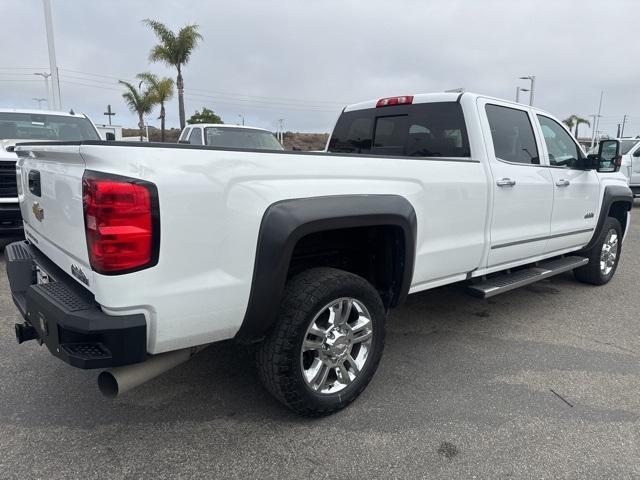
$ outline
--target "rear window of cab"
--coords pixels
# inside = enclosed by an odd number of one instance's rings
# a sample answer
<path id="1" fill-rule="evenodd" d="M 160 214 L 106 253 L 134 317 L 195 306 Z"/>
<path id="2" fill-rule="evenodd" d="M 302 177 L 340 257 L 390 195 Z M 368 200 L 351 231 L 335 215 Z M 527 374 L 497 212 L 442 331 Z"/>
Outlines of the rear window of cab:
<path id="1" fill-rule="evenodd" d="M 346 112 L 341 115 L 337 123 L 328 146 L 328 152 L 341 153 L 417 157 L 470 157 L 468 137 L 461 105 L 456 102 L 429 103 L 391 106 Z"/>

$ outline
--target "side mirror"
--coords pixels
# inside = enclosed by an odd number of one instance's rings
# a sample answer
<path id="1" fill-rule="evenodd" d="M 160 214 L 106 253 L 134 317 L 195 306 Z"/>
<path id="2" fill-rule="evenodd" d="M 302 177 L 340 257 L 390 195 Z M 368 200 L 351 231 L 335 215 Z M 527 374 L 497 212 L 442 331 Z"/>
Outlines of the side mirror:
<path id="1" fill-rule="evenodd" d="M 634 152 L 633 156 L 636 157 L 640 157 L 640 149 L 638 149 Z"/>
<path id="2" fill-rule="evenodd" d="M 108 141 L 114 141 L 116 140 L 115 133 L 111 132 L 106 132 L 105 135 L 105 140 Z"/>
<path id="3" fill-rule="evenodd" d="M 618 170 L 621 165 L 622 159 L 620 155 L 620 142 L 617 140 L 603 140 L 599 142 L 598 159 L 598 165 L 597 172 L 608 173 L 619 171 Z"/>
<path id="4" fill-rule="evenodd" d="M 585 170 L 597 170 L 599 166 L 599 158 L 598 154 L 588 154 L 586 160 L 585 158 L 584 164 Z"/>

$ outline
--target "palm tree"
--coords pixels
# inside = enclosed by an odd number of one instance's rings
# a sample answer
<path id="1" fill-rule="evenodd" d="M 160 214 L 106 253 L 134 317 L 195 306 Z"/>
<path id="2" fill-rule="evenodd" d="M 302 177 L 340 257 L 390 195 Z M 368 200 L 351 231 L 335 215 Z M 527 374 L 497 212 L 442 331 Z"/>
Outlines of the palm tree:
<path id="1" fill-rule="evenodd" d="M 137 78 L 143 82 L 149 91 L 154 97 L 155 101 L 160 104 L 160 113 L 158 118 L 161 120 L 161 141 L 165 143 L 165 102 L 173 97 L 174 91 L 174 83 L 173 79 L 166 77 L 160 78 L 155 74 L 148 72 L 137 74 Z"/>
<path id="2" fill-rule="evenodd" d="M 141 81 L 137 88 L 132 84 L 125 81 L 119 80 L 119 83 L 126 87 L 126 91 L 122 95 L 128 107 L 132 113 L 137 113 L 139 118 L 138 126 L 140 130 L 140 141 L 143 141 L 144 124 L 144 115 L 150 113 L 157 102 L 154 95 L 148 90 L 142 90 L 142 83 Z"/>
<path id="3" fill-rule="evenodd" d="M 572 115 L 562 120 L 562 123 L 570 130 L 568 131 L 573 131 L 573 129 L 575 125 L 575 120 L 576 116 L 574 115 Z"/>
<path id="4" fill-rule="evenodd" d="M 575 139 L 578 139 L 578 132 L 580 124 L 585 124 L 590 126 L 590 122 L 588 120 L 573 114 L 562 121 L 567 127 L 571 131 L 573 131 Z"/>
<path id="5" fill-rule="evenodd" d="M 177 71 L 176 85 L 178 92 L 179 116 L 181 129 L 185 128 L 184 85 L 182 74 L 182 67 L 188 63 L 192 52 L 203 37 L 198 31 L 199 26 L 196 24 L 188 24 L 177 32 L 177 34 L 172 31 L 162 23 L 146 18 L 143 22 L 154 32 L 160 43 L 154 46 L 151 50 L 149 56 L 149 60 L 153 62 L 162 62 L 169 66 L 175 67 Z"/>
<path id="6" fill-rule="evenodd" d="M 577 141 L 578 137 L 578 131 L 580 123 L 581 124 L 585 124 L 590 127 L 590 123 L 587 119 L 574 115 L 575 127 L 575 133 L 574 135 Z"/>

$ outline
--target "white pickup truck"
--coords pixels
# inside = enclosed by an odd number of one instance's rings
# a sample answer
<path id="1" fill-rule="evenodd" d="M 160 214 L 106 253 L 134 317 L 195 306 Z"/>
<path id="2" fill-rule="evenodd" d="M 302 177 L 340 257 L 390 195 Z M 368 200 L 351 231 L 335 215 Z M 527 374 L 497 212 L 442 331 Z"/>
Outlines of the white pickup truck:
<path id="1" fill-rule="evenodd" d="M 65 112 L 24 109 L 10 109 L 0 108 L 0 246 L 7 242 L 23 236 L 23 228 L 18 201 L 15 171 L 15 167 L 17 159 L 14 149 L 16 143 L 30 141 L 54 141 L 97 140 L 101 138 L 92 122 L 85 115 Z"/>
<path id="2" fill-rule="evenodd" d="M 561 123 L 541 110 L 475 94 L 438 93 L 386 98 L 346 106 L 323 153 L 246 150 L 201 146 L 91 141 L 18 145 L 18 188 L 27 241 L 8 245 L 5 257 L 14 301 L 26 322 L 15 325 L 18 340 L 38 339 L 57 357 L 79 368 L 107 368 L 97 379 L 103 393 L 115 396 L 182 362 L 207 344 L 229 339 L 255 344 L 258 369 L 266 388 L 285 405 L 304 416 L 329 415 L 353 401 L 373 377 L 383 352 L 386 316 L 409 294 L 455 282 L 467 282 L 471 293 L 485 298 L 572 269 L 578 280 L 597 285 L 606 284 L 616 272 L 633 197 L 619 168 L 618 141 L 605 141 L 600 147 L 612 155 L 587 157 Z"/>

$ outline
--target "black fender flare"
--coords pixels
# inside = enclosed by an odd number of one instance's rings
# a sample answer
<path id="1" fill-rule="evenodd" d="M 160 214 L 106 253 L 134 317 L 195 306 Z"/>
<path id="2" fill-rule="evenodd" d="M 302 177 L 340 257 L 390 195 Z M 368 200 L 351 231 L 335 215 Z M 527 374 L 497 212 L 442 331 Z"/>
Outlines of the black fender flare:
<path id="1" fill-rule="evenodd" d="M 252 282 L 246 312 L 241 326 L 235 338 L 242 342 L 249 343 L 262 339 L 275 323 L 281 300 L 294 247 L 300 239 L 309 234 L 343 228 L 390 225 L 400 227 L 404 234 L 404 261 L 401 285 L 398 293 L 393 300 L 392 307 L 402 303 L 407 296 L 413 275 L 417 226 L 415 210 L 407 199 L 398 195 L 339 195 L 291 199 L 277 202 L 269 206 L 264 213 L 259 231 Z"/>
<path id="2" fill-rule="evenodd" d="M 631 210 L 633 203 L 633 193 L 629 187 L 620 185 L 608 185 L 605 188 L 599 214 L 598 220 L 592 237 L 588 244 L 582 250 L 588 250 L 593 248 L 596 242 L 599 237 L 612 204 L 616 202 L 623 202 L 627 204 L 627 211 Z"/>

